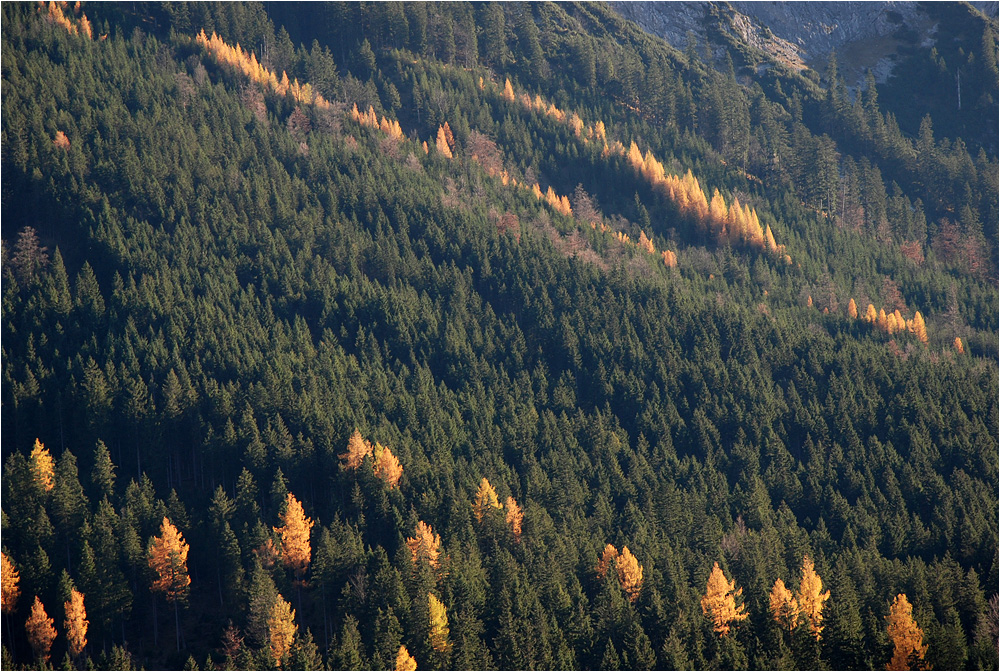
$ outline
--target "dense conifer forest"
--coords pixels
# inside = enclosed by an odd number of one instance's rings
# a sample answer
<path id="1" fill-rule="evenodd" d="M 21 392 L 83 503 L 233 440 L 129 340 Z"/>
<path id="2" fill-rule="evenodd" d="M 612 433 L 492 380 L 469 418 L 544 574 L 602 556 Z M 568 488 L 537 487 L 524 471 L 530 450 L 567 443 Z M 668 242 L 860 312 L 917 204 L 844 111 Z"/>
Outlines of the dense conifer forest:
<path id="1" fill-rule="evenodd" d="M 825 73 L 789 71 L 735 45 L 726 54 L 674 49 L 596 3 L 28 3 L 2 3 L 2 663 L 4 669 L 918 669 L 998 669 L 998 289 L 997 24 L 963 3 L 938 3 L 939 48 L 903 80 L 849 90 L 832 59 Z M 918 88 L 958 64 L 967 98 L 960 116 Z"/>

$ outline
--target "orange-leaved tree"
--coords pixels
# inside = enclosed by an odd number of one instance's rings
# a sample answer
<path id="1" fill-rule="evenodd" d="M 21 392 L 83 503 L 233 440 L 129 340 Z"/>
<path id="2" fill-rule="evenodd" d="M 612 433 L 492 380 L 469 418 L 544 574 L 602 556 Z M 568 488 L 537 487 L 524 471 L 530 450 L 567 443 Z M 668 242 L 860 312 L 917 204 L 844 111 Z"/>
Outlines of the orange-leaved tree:
<path id="1" fill-rule="evenodd" d="M 893 645 L 893 657 L 885 669 L 895 670 L 927 669 L 923 659 L 929 646 L 923 644 L 923 631 L 916 623 L 912 616 L 912 607 L 905 594 L 897 594 L 886 618 L 888 635 Z"/>
<path id="2" fill-rule="evenodd" d="M 364 457 L 371 454 L 373 450 L 372 444 L 364 440 L 359 430 L 355 429 L 348 441 L 346 452 L 337 456 L 341 459 L 345 460 L 344 467 L 350 470 L 356 469 L 363 463 Z"/>
<path id="3" fill-rule="evenodd" d="M 315 521 L 306 516 L 301 503 L 289 492 L 286 496 L 286 506 L 281 518 L 284 526 L 272 529 L 281 536 L 281 553 L 284 565 L 293 571 L 297 582 L 302 583 L 311 561 L 311 554 L 310 533 Z"/>
<path id="4" fill-rule="evenodd" d="M 429 636 L 430 644 L 434 650 L 442 653 L 447 651 L 452 647 L 448 640 L 449 632 L 447 613 L 446 606 L 431 593 L 428 593 L 430 627 Z"/>
<path id="5" fill-rule="evenodd" d="M 848 314 L 850 318 L 854 319 L 858 319 L 858 311 L 856 303 L 854 299 L 855 298 L 851 298 L 848 305 Z"/>
<path id="6" fill-rule="evenodd" d="M 926 344 L 928 341 L 928 337 L 926 329 L 926 324 L 923 317 L 919 311 L 916 311 L 912 320 L 911 332 L 922 342 Z"/>
<path id="7" fill-rule="evenodd" d="M 52 644 L 56 637 L 56 632 L 54 628 L 54 620 L 48 616 L 40 599 L 36 595 L 26 625 L 27 638 L 38 661 L 43 664 L 48 663 Z"/>
<path id="8" fill-rule="evenodd" d="M 955 349 L 959 355 L 964 354 L 964 348 L 963 343 L 960 337 L 956 336 L 953 343 Z"/>
<path id="9" fill-rule="evenodd" d="M 643 579 L 643 568 L 634 556 L 629 550 L 627 546 L 623 546 L 622 552 L 615 561 L 616 568 L 621 586 L 628 596 L 631 601 L 635 602 L 638 597 L 641 590 Z"/>
<path id="10" fill-rule="evenodd" d="M 481 522 L 491 509 L 500 509 L 502 508 L 495 490 L 489 482 L 487 478 L 483 477 L 473 503 L 473 512 L 477 522 Z"/>
<path id="11" fill-rule="evenodd" d="M 706 593 L 701 600 L 701 606 L 704 614 L 712 620 L 714 630 L 721 636 L 729 634 L 732 624 L 748 617 L 745 605 L 737 604 L 736 600 L 742 595 L 742 588 L 736 588 L 735 581 L 728 581 L 716 561 L 707 583 Z"/>
<path id="12" fill-rule="evenodd" d="M 777 578 L 769 596 L 769 607 L 773 619 L 790 632 L 798 625 L 800 612 L 798 603 L 781 578 Z"/>
<path id="13" fill-rule="evenodd" d="M 191 581 L 187 569 L 186 563 L 189 547 L 178 530 L 165 516 L 161 525 L 160 535 L 151 539 L 147 547 L 148 563 L 153 573 L 152 591 L 163 593 L 169 603 L 173 604 L 175 613 L 175 625 L 177 637 L 177 650 L 180 651 L 179 624 L 179 604 L 186 601 Z"/>
<path id="14" fill-rule="evenodd" d="M 819 639 L 823 628 L 822 621 L 822 612 L 825 601 L 830 598 L 830 590 L 823 592 L 822 587 L 822 581 L 815 571 L 813 562 L 807 554 L 803 559 L 802 572 L 802 577 L 797 598 L 800 612 L 804 618 L 808 619 L 811 631 L 815 638 Z"/>
<path id="15" fill-rule="evenodd" d="M 618 552 L 616 547 L 610 543 L 605 546 L 598 564 L 596 568 L 596 572 L 599 578 L 603 579 L 614 561 L 618 558 Z"/>
<path id="16" fill-rule="evenodd" d="M 49 492 L 53 490 L 54 486 L 54 460 L 48 450 L 37 437 L 30 455 L 30 465 L 33 482 L 42 492 Z"/>
<path id="17" fill-rule="evenodd" d="M 417 668 L 417 664 L 415 659 L 408 651 L 405 645 L 400 645 L 396 658 L 395 669 L 398 672 L 414 672 Z"/>
<path id="18" fill-rule="evenodd" d="M 89 625 L 84 604 L 84 595 L 74 588 L 71 592 L 71 599 L 63 604 L 65 613 L 64 628 L 66 633 L 68 649 L 71 658 L 76 659 L 80 656 L 86 646 L 87 641 L 86 637 Z"/>
<path id="19" fill-rule="evenodd" d="M 376 444 L 374 451 L 375 462 L 373 470 L 375 476 L 381 479 L 388 485 L 390 489 L 396 488 L 403 473 L 403 469 L 399 461 L 389 448 Z"/>
<path id="20" fill-rule="evenodd" d="M 415 569 L 421 560 L 426 560 L 430 567 L 437 569 L 439 565 L 439 560 L 441 541 L 440 535 L 435 534 L 431 526 L 419 520 L 415 528 L 415 537 L 407 539 L 407 545 L 411 551 L 413 564 Z"/>
<path id="21" fill-rule="evenodd" d="M 15 566 L 4 553 L 0 552 L 0 610 L 4 614 L 9 614 L 16 610 L 16 604 L 20 594 L 19 583 L 19 574 Z"/>
<path id="22" fill-rule="evenodd" d="M 505 505 L 506 512 L 505 517 L 505 521 L 510 527 L 515 538 L 515 542 L 519 542 L 522 531 L 523 513 L 516 501 L 512 496 L 508 496 Z"/>
<path id="23" fill-rule="evenodd" d="M 447 135 L 443 126 L 438 129 L 436 140 L 436 147 L 439 153 L 448 159 L 453 158 L 453 155 L 447 139 Z"/>
<path id="24" fill-rule="evenodd" d="M 295 612 L 287 601 L 279 594 L 276 599 L 268 615 L 267 622 L 269 644 L 271 655 L 275 662 L 276 667 L 281 668 L 283 663 L 287 659 L 297 632 L 297 626 L 294 621 L 295 617 Z"/>

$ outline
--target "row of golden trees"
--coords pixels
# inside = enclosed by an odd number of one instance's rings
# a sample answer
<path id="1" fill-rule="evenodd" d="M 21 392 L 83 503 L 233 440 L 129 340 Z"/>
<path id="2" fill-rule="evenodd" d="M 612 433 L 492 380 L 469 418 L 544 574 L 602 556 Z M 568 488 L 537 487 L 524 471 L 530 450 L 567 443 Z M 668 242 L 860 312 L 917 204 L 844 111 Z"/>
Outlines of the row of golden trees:
<path id="1" fill-rule="evenodd" d="M 772 619 L 789 634 L 804 625 L 816 640 L 820 640 L 823 627 L 823 607 L 831 595 L 829 590 L 823 591 L 823 582 L 815 570 L 813 561 L 806 555 L 803 559 L 799 589 L 793 594 L 780 577 L 776 579 L 769 595 L 769 609 Z M 898 594 L 893 600 L 886 618 L 887 633 L 893 646 L 893 656 L 885 669 L 894 670 L 927 669 L 924 660 L 928 646 L 923 643 L 923 632 L 912 617 L 912 607 L 905 594 Z M 701 604 L 703 614 L 712 621 L 713 629 L 721 638 L 727 636 L 736 624 L 749 617 L 742 599 L 742 588 L 737 587 L 735 580 L 729 580 L 716 561 L 710 574 Z"/>
<path id="2" fill-rule="evenodd" d="M 328 109 L 331 104 L 313 91 L 309 83 L 300 84 L 297 79 L 290 82 L 284 72 L 280 78 L 260 64 L 253 52 L 244 51 L 240 45 L 231 46 L 215 33 L 208 37 L 203 29 L 194 40 L 220 63 L 228 66 L 280 95 L 291 95 L 296 102 Z M 605 150 L 608 151 L 605 125 L 601 120 L 587 126 L 575 112 L 569 115 L 537 95 L 533 98 L 526 93 L 516 96 L 508 78 L 501 94 L 509 102 L 519 101 L 526 109 L 541 113 L 561 123 L 568 123 L 573 129 L 575 135 L 585 143 L 595 140 L 605 143 Z M 496 170 L 486 170 L 492 176 L 501 178 L 503 184 L 524 188 L 558 212 L 568 217 L 573 215 L 568 196 L 558 194 L 550 185 L 544 193 L 538 183 L 528 184 L 511 177 L 502 166 Z M 377 130 L 396 140 L 403 140 L 403 133 L 398 121 L 389 119 L 383 115 L 380 119 L 371 105 L 367 111 L 360 111 L 355 103 L 350 114 L 352 119 L 361 126 Z M 677 266 L 677 255 L 671 250 L 657 251 L 651 239 L 642 231 L 638 243 L 633 242 L 624 232 L 613 232 L 614 237 L 622 244 L 636 246 L 650 254 L 658 254 L 668 268 Z M 457 142 L 446 120 L 438 129 L 433 144 L 437 153 L 448 159 L 453 158 Z M 735 223 L 729 226 L 735 230 L 750 230 L 757 214 L 740 209 L 737 201 L 735 210 L 723 212 L 724 218 L 733 215 Z M 767 234 L 761 232 L 762 239 L 771 240 L 770 247 L 777 250 L 768 227 Z M 430 154 L 430 145 L 424 140 L 422 147 L 425 154 Z M 612 148 L 621 148 L 621 153 L 625 153 L 621 143 L 612 143 Z M 611 233 L 611 229 L 602 223 L 601 232 Z M 647 153 L 651 165 L 660 165 Z M 481 77 L 479 86 L 486 88 Z M 698 188 L 703 201 L 704 195 Z"/>

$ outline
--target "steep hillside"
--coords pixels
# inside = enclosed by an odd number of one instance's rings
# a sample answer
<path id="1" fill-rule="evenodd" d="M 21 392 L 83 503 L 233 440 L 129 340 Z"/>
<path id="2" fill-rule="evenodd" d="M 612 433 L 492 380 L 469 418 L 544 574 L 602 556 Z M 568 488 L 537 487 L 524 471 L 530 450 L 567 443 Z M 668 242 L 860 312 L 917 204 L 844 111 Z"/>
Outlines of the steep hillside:
<path id="1" fill-rule="evenodd" d="M 831 86 L 784 68 L 752 68 L 735 42 L 718 58 L 668 45 L 601 4 L 339 3 L 4 3 L 2 11 L 2 212 L 3 668 L 441 669 L 874 668 L 913 654 L 939 669 L 996 668 L 998 504 L 997 157 L 956 137 L 942 139 L 930 117 L 914 139 L 883 109 L 877 83 L 853 101 L 837 76 Z"/>

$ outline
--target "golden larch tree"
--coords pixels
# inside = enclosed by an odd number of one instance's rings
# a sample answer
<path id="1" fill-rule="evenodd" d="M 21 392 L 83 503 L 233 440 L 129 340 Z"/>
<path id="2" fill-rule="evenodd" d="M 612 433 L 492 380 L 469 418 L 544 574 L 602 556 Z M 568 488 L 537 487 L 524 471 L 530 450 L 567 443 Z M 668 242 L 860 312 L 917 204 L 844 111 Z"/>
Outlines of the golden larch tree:
<path id="1" fill-rule="evenodd" d="M 430 591 L 428 594 L 430 627 L 429 638 L 432 648 L 439 652 L 444 652 L 450 649 L 452 644 L 448 641 L 449 631 L 446 606 L 433 595 Z"/>
<path id="2" fill-rule="evenodd" d="M 33 480 L 37 487 L 46 492 L 52 491 L 54 487 L 54 460 L 48 450 L 40 440 L 36 438 L 33 448 L 30 455 L 30 465 Z"/>
<path id="3" fill-rule="evenodd" d="M 963 343 L 960 337 L 956 336 L 953 344 L 956 351 L 960 355 L 964 354 L 964 348 Z"/>
<path id="4" fill-rule="evenodd" d="M 417 668 L 417 664 L 415 659 L 408 651 L 405 645 L 400 645 L 396 658 L 395 669 L 398 672 L 414 672 Z"/>
<path id="5" fill-rule="evenodd" d="M 487 478 L 483 477 L 473 503 L 473 512 L 477 522 L 481 522 L 483 518 L 492 509 L 502 509 L 496 491 L 490 483 Z"/>
<path id="6" fill-rule="evenodd" d="M 93 34 L 92 25 L 88 18 L 83 14 L 80 20 L 80 30 L 81 34 L 86 36 L 89 39 L 93 39 Z"/>
<path id="7" fill-rule="evenodd" d="M 605 546 L 598 564 L 596 568 L 596 572 L 599 578 L 603 579 L 614 561 L 618 558 L 618 552 L 615 546 L 609 543 Z"/>
<path id="8" fill-rule="evenodd" d="M 54 146 L 60 149 L 64 150 L 68 150 L 70 147 L 70 142 L 68 138 L 62 130 L 56 132 L 54 140 Z"/>
<path id="9" fill-rule="evenodd" d="M 673 251 L 669 250 L 663 250 L 662 255 L 663 261 L 666 267 L 673 268 L 677 266 L 677 259 L 676 255 Z"/>
<path id="10" fill-rule="evenodd" d="M 510 81 L 508 77 L 505 82 L 503 93 L 503 97 L 507 100 L 511 102 L 515 101 L 515 95 Z"/>
<path id="11" fill-rule="evenodd" d="M 78 658 L 86 647 L 87 641 L 86 637 L 89 625 L 84 604 L 84 595 L 74 588 L 71 592 L 71 599 L 63 604 L 65 614 L 64 627 L 66 635 L 69 654 L 74 659 Z"/>
<path id="12" fill-rule="evenodd" d="M 742 595 L 742 588 L 736 588 L 735 581 L 728 581 L 716 561 L 707 583 L 706 593 L 701 600 L 701 606 L 704 614 L 712 620 L 714 630 L 721 636 L 729 634 L 732 623 L 744 620 L 749 617 L 745 605 L 736 603 L 736 599 Z"/>
<path id="13" fill-rule="evenodd" d="M 453 158 L 452 151 L 448 145 L 445 133 L 443 127 L 439 127 L 436 138 L 436 147 L 439 153 L 449 159 Z"/>
<path id="14" fill-rule="evenodd" d="M 640 236 L 638 244 L 640 248 L 650 254 L 655 254 L 655 248 L 653 243 L 646 235 L 644 231 L 640 231 Z"/>
<path id="15" fill-rule="evenodd" d="M 272 529 L 281 536 L 281 554 L 285 567 L 292 570 L 297 580 L 301 582 L 309 567 L 311 560 L 310 532 L 315 522 L 305 515 L 302 505 L 292 493 L 287 493 L 286 498 L 286 506 L 281 518 L 284 526 Z"/>
<path id="16" fill-rule="evenodd" d="M 437 569 L 439 565 L 439 560 L 441 541 L 440 535 L 435 534 L 431 526 L 419 520 L 415 529 L 415 537 L 407 539 L 407 544 L 411 551 L 414 567 L 424 558 L 432 568 Z"/>
<path id="17" fill-rule="evenodd" d="M 765 238 L 765 244 L 768 250 L 772 252 L 778 252 L 778 247 L 769 224 L 765 228 L 764 240 Z"/>
<path id="18" fill-rule="evenodd" d="M 512 496 L 508 496 L 505 505 L 506 512 L 505 517 L 505 521 L 510 527 L 517 543 L 519 541 L 522 531 L 523 513 L 516 501 Z"/>
<path id="19" fill-rule="evenodd" d="M 388 485 L 390 489 L 396 488 L 403 473 L 403 469 L 399 461 L 389 448 L 376 445 L 375 454 L 374 474 Z"/>
<path id="20" fill-rule="evenodd" d="M 794 630 L 799 620 L 799 606 L 791 591 L 786 587 L 782 579 L 778 578 L 771 591 L 769 599 L 769 606 L 772 617 L 777 623 L 790 632 Z"/>
<path id="21" fill-rule="evenodd" d="M 52 644 L 56 637 L 56 632 L 54 626 L 54 620 L 48 616 L 42 603 L 36 595 L 26 625 L 27 638 L 37 659 L 44 664 L 49 660 Z"/>
<path id="22" fill-rule="evenodd" d="M 271 655 L 275 662 L 276 667 L 281 668 L 290 651 L 297 632 L 297 626 L 295 622 L 295 612 L 287 601 L 279 594 L 271 608 L 267 620 L 269 644 Z"/>
<path id="23" fill-rule="evenodd" d="M 807 554 L 803 559 L 802 574 L 799 591 L 797 598 L 800 612 L 810 623 L 810 629 L 815 638 L 819 639 L 823 628 L 822 621 L 822 612 L 825 601 L 830 598 L 830 590 L 823 592 L 822 581 L 815 571 L 813 562 Z"/>
<path id="24" fill-rule="evenodd" d="M 851 298 L 848 305 L 848 314 L 850 318 L 854 319 L 858 319 L 858 311 L 856 303 L 854 299 L 855 298 Z"/>
<path id="25" fill-rule="evenodd" d="M 19 582 L 19 574 L 13 563 L 8 559 L 6 555 L 0 552 L 0 613 L 9 614 L 16 610 L 16 604 L 20 595 Z"/>
<path id="26" fill-rule="evenodd" d="M 710 228 L 717 232 L 721 232 L 726 222 L 728 212 L 726 207 L 724 198 L 718 190 L 715 189 L 709 206 Z"/>
<path id="27" fill-rule="evenodd" d="M 919 311 L 916 311 L 912 321 L 912 332 L 921 342 L 926 344 L 928 341 L 928 337 L 926 329 L 926 325 L 923 317 Z"/>
<path id="28" fill-rule="evenodd" d="M 189 547 L 178 530 L 165 516 L 161 524 L 160 536 L 151 539 L 148 548 L 148 564 L 154 575 L 152 587 L 153 592 L 162 592 L 169 602 L 175 603 L 185 598 L 190 584 L 186 563 Z"/>
<path id="29" fill-rule="evenodd" d="M 173 604 L 175 613 L 176 648 L 180 651 L 179 622 L 179 604 L 186 600 L 191 581 L 187 569 L 186 563 L 189 547 L 178 530 L 165 516 L 161 525 L 160 536 L 152 538 L 149 543 L 147 551 L 149 566 L 153 573 L 152 591 L 163 593 L 168 602 Z"/>
<path id="30" fill-rule="evenodd" d="M 873 304 L 869 303 L 865 314 L 864 319 L 866 322 L 873 323 L 877 322 L 877 314 Z"/>
<path id="31" fill-rule="evenodd" d="M 894 647 L 893 656 L 886 669 L 893 670 L 925 669 L 924 659 L 928 646 L 923 643 L 923 632 L 912 617 L 912 607 L 905 594 L 898 594 L 891 605 L 889 613 L 886 618 L 888 635 Z"/>
<path id="32" fill-rule="evenodd" d="M 445 121 L 441 128 L 443 130 L 444 136 L 449 148 L 454 149 L 456 145 L 456 141 L 449 123 Z"/>
<path id="33" fill-rule="evenodd" d="M 641 590 L 643 579 L 643 567 L 638 562 L 634 555 L 630 552 L 627 546 L 624 546 L 621 553 L 615 561 L 615 565 L 618 575 L 620 584 L 632 602 L 635 602 L 639 595 Z"/>
<path id="34" fill-rule="evenodd" d="M 344 461 L 344 468 L 351 470 L 357 469 L 362 464 L 364 457 L 371 454 L 373 450 L 372 444 L 364 440 L 359 430 L 355 429 L 348 441 L 346 452 L 337 456 Z"/>

